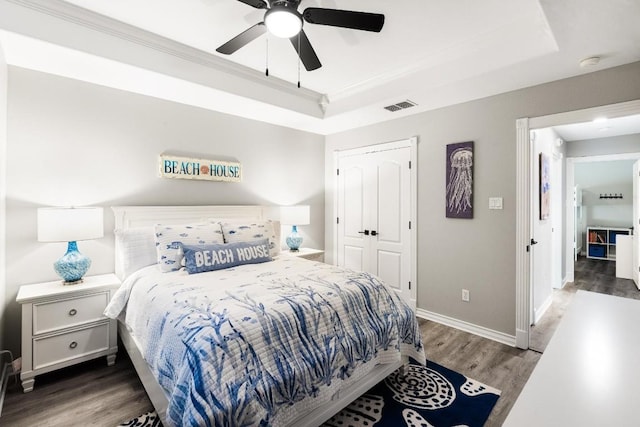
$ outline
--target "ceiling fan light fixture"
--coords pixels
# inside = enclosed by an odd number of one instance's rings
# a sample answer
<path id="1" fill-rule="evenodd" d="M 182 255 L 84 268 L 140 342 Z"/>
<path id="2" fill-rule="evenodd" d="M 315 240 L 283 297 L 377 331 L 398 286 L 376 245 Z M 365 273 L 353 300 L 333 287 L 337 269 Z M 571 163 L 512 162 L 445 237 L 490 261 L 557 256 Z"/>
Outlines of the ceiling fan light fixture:
<path id="1" fill-rule="evenodd" d="M 280 6 L 274 6 L 265 13 L 264 21 L 267 28 L 270 33 L 277 37 L 284 38 L 290 38 L 298 34 L 302 28 L 302 18 L 296 11 L 286 7 Z"/>

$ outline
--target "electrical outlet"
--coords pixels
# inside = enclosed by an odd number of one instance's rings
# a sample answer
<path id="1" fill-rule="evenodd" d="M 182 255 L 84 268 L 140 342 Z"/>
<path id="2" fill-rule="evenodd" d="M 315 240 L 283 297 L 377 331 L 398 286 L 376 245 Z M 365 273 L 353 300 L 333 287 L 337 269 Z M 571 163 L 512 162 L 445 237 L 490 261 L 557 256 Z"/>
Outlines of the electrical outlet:
<path id="1" fill-rule="evenodd" d="M 462 301 L 469 302 L 470 300 L 470 295 L 469 290 L 465 289 L 462 289 Z"/>

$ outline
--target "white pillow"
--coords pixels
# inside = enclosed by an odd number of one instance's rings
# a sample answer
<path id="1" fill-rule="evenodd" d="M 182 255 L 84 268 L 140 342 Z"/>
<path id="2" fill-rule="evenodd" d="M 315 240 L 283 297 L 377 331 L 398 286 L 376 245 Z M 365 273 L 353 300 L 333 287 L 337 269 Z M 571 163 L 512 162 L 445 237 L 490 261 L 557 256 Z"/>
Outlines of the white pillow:
<path id="1" fill-rule="evenodd" d="M 157 253 L 157 262 L 162 272 L 178 271 L 181 267 L 183 256 L 182 244 L 193 245 L 218 244 L 224 243 L 224 240 L 220 224 L 214 223 L 201 223 L 203 224 L 183 225 L 155 225 L 155 241 Z"/>
<path id="2" fill-rule="evenodd" d="M 271 258 L 277 256 L 280 252 L 280 241 L 275 231 L 272 221 L 268 220 L 267 221 L 233 222 L 225 222 L 221 224 L 224 237 L 226 243 L 246 241 L 253 241 L 262 239 L 266 237 L 269 239 L 269 250 Z"/>
<path id="3" fill-rule="evenodd" d="M 118 250 L 118 258 L 121 269 L 122 280 L 132 273 L 144 267 L 157 263 L 157 257 L 154 230 L 153 226 L 148 227 L 139 227 L 124 229 L 117 229 L 114 231 L 116 243 Z"/>

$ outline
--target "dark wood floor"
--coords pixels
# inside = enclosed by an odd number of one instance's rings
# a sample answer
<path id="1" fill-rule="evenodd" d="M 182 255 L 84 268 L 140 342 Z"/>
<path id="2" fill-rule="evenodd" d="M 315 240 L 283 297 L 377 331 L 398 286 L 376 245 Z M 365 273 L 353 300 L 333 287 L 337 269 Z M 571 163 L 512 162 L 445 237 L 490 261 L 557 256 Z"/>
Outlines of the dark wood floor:
<path id="1" fill-rule="evenodd" d="M 114 427 L 119 423 L 153 409 L 126 353 L 120 350 L 115 366 L 107 367 L 105 358 L 36 377 L 34 392 L 23 394 L 19 385 L 10 385 L 6 398 L 0 425 L 16 427 L 47 426 L 53 427 L 84 426 Z M 419 320 L 428 359 L 502 390 L 502 394 L 486 426 L 500 426 L 540 357 L 538 353 L 521 350 L 426 320 Z"/>
<path id="2" fill-rule="evenodd" d="M 425 350 L 428 359 L 461 373 L 466 376 L 474 379 L 501 390 L 501 395 L 484 427 L 496 427 L 501 426 L 538 361 L 541 355 L 535 351 L 522 350 L 430 321 L 421 320 L 420 322 Z"/>
<path id="3" fill-rule="evenodd" d="M 570 288 L 575 288 L 574 292 L 578 290 L 584 290 L 635 299 L 640 299 L 640 292 L 637 288 L 632 280 L 616 278 L 615 267 L 615 262 L 595 259 L 589 259 L 581 256 L 575 264 L 575 281 Z"/>
<path id="4" fill-rule="evenodd" d="M 37 377 L 34 392 L 23 394 L 19 385 L 9 385 L 0 425 L 16 427 L 49 426 L 53 427 L 84 426 L 114 427 L 119 423 L 151 410 L 152 406 L 125 351 L 120 350 L 115 366 L 107 367 L 104 358 Z M 487 422 L 486 427 L 496 427 L 501 425 L 541 356 L 539 351 L 521 350 L 426 320 L 419 320 L 427 357 L 435 362 L 501 390 L 502 394 Z M 578 289 L 582 289 L 639 299 L 640 294 L 631 281 L 615 278 L 615 263 L 595 260 L 582 260 L 576 264 L 576 282 L 554 293 L 554 301 L 558 301 L 543 318 L 548 324 L 538 323 L 532 335 L 544 336 L 538 344 L 542 350 L 548 341 L 572 296 Z"/>
<path id="5" fill-rule="evenodd" d="M 0 426 L 23 427 L 57 427 L 94 426 L 115 427 L 120 423 L 151 410 L 152 406 L 124 348 L 121 345 L 115 365 L 108 368 L 105 357 L 36 377 L 35 387 L 32 392 L 23 394 L 21 385 L 9 384 L 0 422 Z"/>

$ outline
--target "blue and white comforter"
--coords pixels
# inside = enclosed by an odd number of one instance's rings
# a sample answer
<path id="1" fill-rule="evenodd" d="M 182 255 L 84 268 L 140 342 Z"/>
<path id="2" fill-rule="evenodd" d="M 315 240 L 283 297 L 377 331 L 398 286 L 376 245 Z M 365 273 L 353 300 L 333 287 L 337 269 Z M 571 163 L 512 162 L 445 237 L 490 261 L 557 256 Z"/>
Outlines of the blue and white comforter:
<path id="1" fill-rule="evenodd" d="M 104 313 L 110 317 L 123 319 L 138 343 L 144 357 L 169 398 L 168 421 L 176 426 L 253 426 L 280 425 L 290 422 L 302 411 L 322 405 L 339 388 L 364 376 L 377 363 L 393 362 L 406 355 L 424 363 L 425 359 L 418 325 L 413 311 L 374 276 L 295 258 L 286 258 L 263 263 L 192 275 L 181 272 L 162 273 L 153 265 L 129 276 L 114 297 Z"/>

